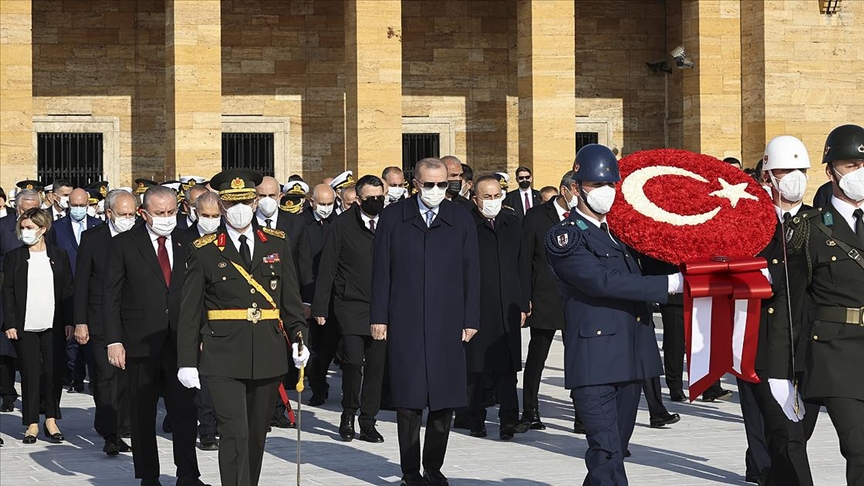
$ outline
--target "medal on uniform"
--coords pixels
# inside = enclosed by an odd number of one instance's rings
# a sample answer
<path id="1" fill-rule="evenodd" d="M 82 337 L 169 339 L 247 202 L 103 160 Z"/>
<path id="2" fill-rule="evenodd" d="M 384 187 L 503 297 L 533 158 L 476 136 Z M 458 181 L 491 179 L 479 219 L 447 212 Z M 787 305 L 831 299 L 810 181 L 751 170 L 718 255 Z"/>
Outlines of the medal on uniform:
<path id="1" fill-rule="evenodd" d="M 568 234 L 567 233 L 564 233 L 557 235 L 557 242 L 559 246 L 563 248 L 564 247 L 568 244 L 569 240 Z"/>
<path id="2" fill-rule="evenodd" d="M 830 239 L 826 241 L 826 245 L 830 247 L 836 246 L 836 242 L 834 240 Z"/>
<path id="3" fill-rule="evenodd" d="M 227 265 L 227 263 L 223 262 L 219 262 L 217 266 L 219 268 L 225 268 Z"/>
<path id="4" fill-rule="evenodd" d="M 274 291 L 275 291 L 279 280 L 274 278 L 270 280 L 270 289 Z"/>
<path id="5" fill-rule="evenodd" d="M 263 257 L 263 262 L 266 264 L 270 264 L 282 262 L 280 258 L 279 253 L 273 253 Z"/>

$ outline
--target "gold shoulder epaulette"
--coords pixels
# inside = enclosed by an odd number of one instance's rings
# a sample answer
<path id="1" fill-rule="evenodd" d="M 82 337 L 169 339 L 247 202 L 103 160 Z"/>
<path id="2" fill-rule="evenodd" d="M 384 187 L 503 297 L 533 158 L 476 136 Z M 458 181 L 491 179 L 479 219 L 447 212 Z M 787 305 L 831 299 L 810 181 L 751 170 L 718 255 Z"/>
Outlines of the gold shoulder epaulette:
<path id="1" fill-rule="evenodd" d="M 216 240 L 216 234 L 211 233 L 203 236 L 195 240 L 193 244 L 196 248 L 200 248 Z"/>
<path id="2" fill-rule="evenodd" d="M 261 228 L 266 234 L 277 237 L 281 239 L 286 239 L 286 235 L 284 231 L 280 230 L 271 229 L 269 228 L 263 227 Z"/>

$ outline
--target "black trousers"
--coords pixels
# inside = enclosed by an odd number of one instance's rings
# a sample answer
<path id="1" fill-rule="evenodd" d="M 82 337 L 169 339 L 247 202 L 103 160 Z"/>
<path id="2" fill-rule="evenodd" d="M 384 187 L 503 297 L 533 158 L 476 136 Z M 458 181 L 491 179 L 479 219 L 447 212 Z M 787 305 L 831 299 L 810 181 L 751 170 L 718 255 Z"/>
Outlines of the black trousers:
<path id="1" fill-rule="evenodd" d="M 218 433 L 217 423 L 210 386 L 207 376 L 200 376 L 201 389 L 196 391 L 195 398 L 195 404 L 197 408 L 198 426 L 198 431 L 199 437 L 205 435 Z"/>
<path id="2" fill-rule="evenodd" d="M 772 463 L 766 438 L 766 427 L 755 393 L 753 384 L 737 379 L 737 384 L 739 388 L 739 399 L 748 447 L 745 453 L 746 476 L 758 476 L 767 470 L 772 468 Z M 768 394 L 770 399 L 770 388 Z M 766 381 L 764 385 L 768 386 Z"/>
<path id="3" fill-rule="evenodd" d="M 90 378 L 90 384 L 91 390 L 95 392 L 95 387 L 98 386 L 98 377 L 94 376 L 96 372 L 96 367 L 94 358 L 94 350 L 91 341 L 83 345 L 78 344 L 74 338 L 66 342 L 66 349 L 67 363 L 70 384 L 82 385 L 87 377 L 89 370 Z"/>
<path id="4" fill-rule="evenodd" d="M 660 309 L 663 326 L 663 338 L 664 368 L 667 385 L 670 391 L 683 390 L 683 367 L 685 351 L 684 316 L 683 307 L 678 305 L 660 305 Z"/>
<path id="5" fill-rule="evenodd" d="M 827 410 L 839 438 L 840 450 L 846 461 L 846 470 L 847 486 L 864 486 L 864 401 L 852 398 L 838 397 L 836 398 L 823 398 L 822 402 Z"/>
<path id="6" fill-rule="evenodd" d="M 586 465 L 588 472 L 582 486 L 615 486 L 628 484 L 624 467 L 624 459 L 635 425 L 641 389 L 641 381 L 633 381 L 611 384 L 579 387 L 571 390 L 571 396 L 586 430 L 586 437 L 589 447 L 585 454 Z"/>
<path id="7" fill-rule="evenodd" d="M 353 335 L 344 335 L 342 339 L 343 357 L 341 368 L 343 372 L 342 383 L 342 401 L 343 413 L 353 414 L 360 408 L 359 424 L 361 428 L 374 426 L 376 422 L 376 416 L 379 411 L 381 402 L 383 374 L 387 348 L 386 341 L 375 341 L 371 336 Z"/>
<path id="8" fill-rule="evenodd" d="M 322 326 L 313 321 L 309 321 L 310 340 L 309 344 L 311 351 L 309 362 L 306 368 L 306 372 L 313 395 L 322 396 L 328 395 L 329 385 L 327 381 L 327 373 L 337 351 L 341 335 L 338 323 L 334 318 L 328 318 L 327 323 Z"/>
<path id="9" fill-rule="evenodd" d="M 95 406 L 94 427 L 97 433 L 105 439 L 112 438 L 116 439 L 118 434 L 118 427 L 129 426 L 130 405 L 128 398 L 128 386 L 126 372 L 112 365 L 108 361 L 106 343 L 103 335 L 91 335 L 89 344 L 92 348 L 96 372 L 95 377 L 97 381 L 93 389 Z"/>
<path id="10" fill-rule="evenodd" d="M 26 426 L 39 422 L 41 407 L 46 418 L 61 419 L 60 403 L 63 386 L 63 376 L 65 365 L 65 333 L 61 330 L 48 329 L 40 332 L 23 331 L 18 333 L 18 339 L 13 341 L 18 358 L 21 373 L 22 403 L 22 424 Z M 42 397 L 40 401 L 40 393 L 43 389 Z"/>
<path id="11" fill-rule="evenodd" d="M 662 399 L 662 391 L 659 376 L 651 378 L 647 378 L 642 381 L 642 390 L 645 396 L 649 412 L 651 418 L 659 418 L 668 414 L 668 411 L 664 405 Z"/>
<path id="12" fill-rule="evenodd" d="M 523 410 L 527 412 L 537 410 L 539 406 L 538 401 L 539 387 L 542 379 L 542 375 L 549 352 L 556 330 L 552 329 L 539 329 L 531 327 L 530 330 L 530 339 L 523 374 L 523 397 L 522 402 Z"/>
<path id="13" fill-rule="evenodd" d="M 195 390 L 185 388 L 177 378 L 177 350 L 173 342 L 168 338 L 159 352 L 144 358 L 127 358 L 127 372 L 129 380 L 129 398 L 131 405 L 131 423 L 133 447 L 133 459 L 136 478 L 158 478 L 160 470 L 156 440 L 156 424 L 157 404 L 160 390 L 164 392 L 164 399 L 167 412 L 171 417 L 174 460 L 177 477 L 200 477 L 196 453 L 196 436 L 197 414 L 194 402 Z"/>
<path id="14" fill-rule="evenodd" d="M 739 379 L 738 383 L 743 412 L 744 406 L 744 398 L 752 396 L 764 427 L 764 436 L 769 457 L 770 472 L 767 485 L 772 486 L 812 486 L 813 482 L 806 449 L 806 440 L 803 422 L 794 422 L 788 419 L 779 404 L 773 399 L 767 379 L 757 384 L 745 382 Z M 748 445 L 751 438 L 748 431 Z"/>
<path id="15" fill-rule="evenodd" d="M 504 425 L 511 425 L 518 422 L 519 408 L 517 390 L 517 376 L 515 371 L 508 373 L 491 373 L 494 384 L 495 392 L 499 400 L 499 424 Z M 480 372 L 468 373 L 467 382 L 468 402 L 468 415 L 473 428 L 479 428 L 483 426 L 487 415 L 486 402 L 484 398 L 485 380 L 486 373 Z"/>
<path id="16" fill-rule="evenodd" d="M 15 388 L 15 358 L 5 355 L 0 355 L 0 398 L 8 400 L 15 400 L 18 396 L 17 390 Z"/>
<path id="17" fill-rule="evenodd" d="M 420 432 L 423 410 L 417 409 L 397 408 L 397 425 L 400 453 L 400 460 L 403 478 L 411 480 L 416 480 L 420 478 L 421 453 L 420 438 Z M 443 409 L 428 412 L 422 455 L 422 465 L 426 473 L 433 477 L 439 475 L 445 458 L 451 423 L 453 414 L 451 409 Z"/>
<path id="18" fill-rule="evenodd" d="M 207 376 L 221 438 L 218 455 L 221 482 L 222 486 L 254 486 L 258 484 L 262 465 L 267 429 L 272 412 L 272 404 L 277 392 L 281 377 L 254 380 L 212 376 Z"/>

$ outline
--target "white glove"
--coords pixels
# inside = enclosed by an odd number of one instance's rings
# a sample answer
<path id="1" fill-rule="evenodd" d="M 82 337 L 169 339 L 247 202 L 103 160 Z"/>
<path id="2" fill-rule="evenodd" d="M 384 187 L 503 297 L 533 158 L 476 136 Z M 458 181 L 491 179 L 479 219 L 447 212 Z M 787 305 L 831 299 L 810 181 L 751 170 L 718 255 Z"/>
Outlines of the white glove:
<path id="1" fill-rule="evenodd" d="M 767 268 L 761 268 L 760 271 L 770 284 L 773 285 L 773 278 L 770 272 Z"/>
<path id="2" fill-rule="evenodd" d="M 177 376 L 178 379 L 183 386 L 187 388 L 195 388 L 199 389 L 201 388 L 198 370 L 194 367 L 182 367 L 178 369 Z"/>
<path id="3" fill-rule="evenodd" d="M 302 353 L 298 353 L 298 343 L 292 343 L 292 357 L 296 368 L 300 369 L 304 368 L 310 357 L 308 346 L 304 346 Z"/>
<path id="4" fill-rule="evenodd" d="M 772 396 L 779 405 L 788 419 L 794 422 L 798 422 L 803 419 L 805 413 L 803 403 L 790 380 L 778 379 L 768 379 L 769 384 Z M 796 402 L 798 403 L 798 412 L 794 411 Z"/>
<path id="5" fill-rule="evenodd" d="M 669 295 L 683 293 L 684 289 L 684 278 L 683 273 L 679 272 L 677 273 L 668 275 L 668 286 L 667 290 Z"/>

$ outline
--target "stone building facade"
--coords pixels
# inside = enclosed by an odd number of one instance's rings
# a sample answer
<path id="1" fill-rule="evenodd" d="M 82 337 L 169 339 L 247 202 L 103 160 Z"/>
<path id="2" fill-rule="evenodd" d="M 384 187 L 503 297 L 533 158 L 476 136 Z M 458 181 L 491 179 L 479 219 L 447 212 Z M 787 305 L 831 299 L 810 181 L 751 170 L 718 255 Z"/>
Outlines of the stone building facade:
<path id="1" fill-rule="evenodd" d="M 722 157 L 735 156 L 752 166 L 768 139 L 783 133 L 801 137 L 818 163 L 825 135 L 837 124 L 864 122 L 864 1 L 843 1 L 834 15 L 821 13 L 821 0 L 0 0 L 0 185 L 7 187 L 40 171 L 38 133 L 102 133 L 102 174 L 116 186 L 129 185 L 134 178 L 173 179 L 181 175 L 210 175 L 223 168 L 223 133 L 271 133 L 273 172 L 280 181 L 297 172 L 312 182 L 350 168 L 357 174 L 378 173 L 386 165 L 402 165 L 405 134 L 435 134 L 439 155 L 456 154 L 480 173 L 527 165 L 535 170 L 538 185 L 554 184 L 571 164 L 577 144 L 596 139 L 623 155 L 648 148 L 678 147 Z M 682 44 L 695 65 L 679 70 L 668 53 Z"/>

